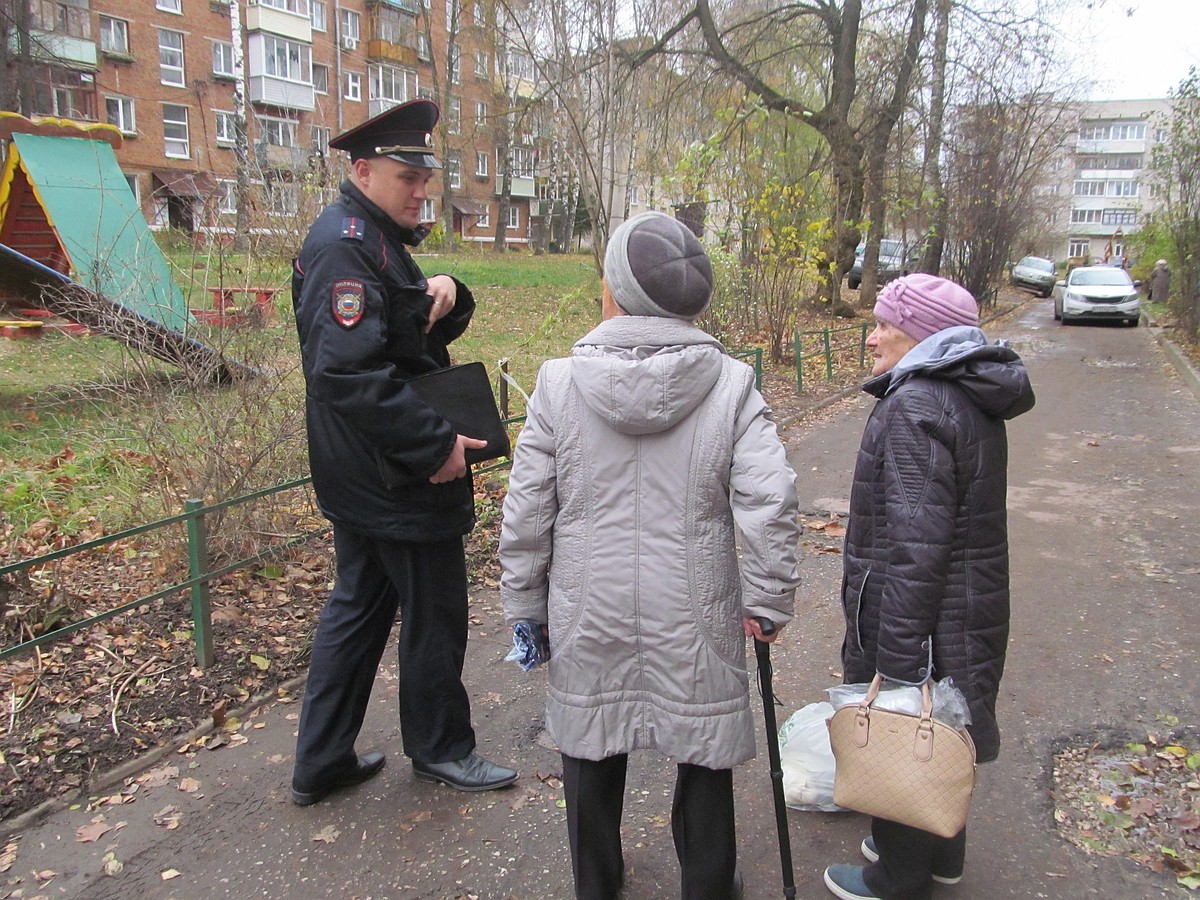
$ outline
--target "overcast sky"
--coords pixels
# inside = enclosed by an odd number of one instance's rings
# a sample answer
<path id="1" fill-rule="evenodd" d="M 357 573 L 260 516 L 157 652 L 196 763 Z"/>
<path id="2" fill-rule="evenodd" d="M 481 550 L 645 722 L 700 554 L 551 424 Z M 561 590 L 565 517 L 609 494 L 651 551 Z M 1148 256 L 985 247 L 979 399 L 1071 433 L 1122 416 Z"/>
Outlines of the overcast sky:
<path id="1" fill-rule="evenodd" d="M 1200 69 L 1200 0 L 1095 0 L 1092 10 L 1073 9 L 1058 26 L 1065 47 L 1078 46 L 1075 69 L 1080 76 L 1095 80 L 1090 99 L 1128 99 L 1163 98 L 1185 78 L 1191 65 Z"/>

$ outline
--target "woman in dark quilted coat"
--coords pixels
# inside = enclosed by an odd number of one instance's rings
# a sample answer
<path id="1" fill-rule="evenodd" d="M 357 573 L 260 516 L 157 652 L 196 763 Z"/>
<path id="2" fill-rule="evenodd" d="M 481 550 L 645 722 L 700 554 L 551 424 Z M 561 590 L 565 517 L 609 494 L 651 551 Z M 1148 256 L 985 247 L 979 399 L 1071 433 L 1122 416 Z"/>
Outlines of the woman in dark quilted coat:
<path id="1" fill-rule="evenodd" d="M 874 354 L 873 376 L 863 389 L 879 399 L 867 423 L 856 462 L 844 559 L 842 599 L 847 629 L 841 653 L 845 683 L 870 682 L 877 672 L 887 681 L 913 686 L 950 677 L 968 699 L 978 762 L 995 760 L 1000 746 L 995 707 L 1009 630 L 1009 574 L 1007 528 L 1007 443 L 1005 421 L 1031 409 L 1035 398 L 1022 361 L 1004 342 L 989 343 L 978 326 L 978 304 L 971 294 L 950 280 L 915 273 L 892 282 L 881 291 L 874 312 L 878 325 L 866 341 Z M 965 856 L 965 830 L 950 840 L 901 824 L 876 818 L 861 848 L 870 866 L 832 865 L 823 876 L 830 891 L 844 900 L 926 900 L 935 882 L 954 884 L 961 878 Z"/>

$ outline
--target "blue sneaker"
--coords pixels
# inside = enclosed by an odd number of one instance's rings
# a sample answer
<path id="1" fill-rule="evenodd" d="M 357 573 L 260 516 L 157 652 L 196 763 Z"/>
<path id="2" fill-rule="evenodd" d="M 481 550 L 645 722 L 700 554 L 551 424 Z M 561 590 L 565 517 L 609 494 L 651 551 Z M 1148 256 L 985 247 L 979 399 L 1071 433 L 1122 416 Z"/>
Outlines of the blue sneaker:
<path id="1" fill-rule="evenodd" d="M 863 878 L 864 867 L 841 864 L 835 864 L 826 868 L 823 876 L 825 885 L 836 896 L 845 900 L 882 900 L 866 884 Z"/>
<path id="2" fill-rule="evenodd" d="M 862 842 L 860 848 L 862 854 L 864 858 L 873 863 L 879 860 L 879 855 L 872 836 L 867 836 Z M 931 875 L 933 881 L 946 885 L 956 885 L 962 880 L 962 873 L 960 872 L 955 875 L 940 874 L 936 873 Z"/>

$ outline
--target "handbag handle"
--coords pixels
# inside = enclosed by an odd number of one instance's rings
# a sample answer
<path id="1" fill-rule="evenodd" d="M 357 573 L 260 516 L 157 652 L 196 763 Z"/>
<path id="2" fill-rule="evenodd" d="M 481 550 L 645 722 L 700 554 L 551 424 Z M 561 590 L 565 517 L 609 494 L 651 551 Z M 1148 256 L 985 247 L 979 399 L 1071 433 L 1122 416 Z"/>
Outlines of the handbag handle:
<path id="1" fill-rule="evenodd" d="M 878 697 L 882 683 L 882 676 L 877 673 L 870 684 L 866 696 L 858 705 L 864 709 L 869 709 Z M 932 692 L 928 681 L 921 684 L 922 700 L 922 710 L 920 716 L 921 720 L 932 720 Z"/>

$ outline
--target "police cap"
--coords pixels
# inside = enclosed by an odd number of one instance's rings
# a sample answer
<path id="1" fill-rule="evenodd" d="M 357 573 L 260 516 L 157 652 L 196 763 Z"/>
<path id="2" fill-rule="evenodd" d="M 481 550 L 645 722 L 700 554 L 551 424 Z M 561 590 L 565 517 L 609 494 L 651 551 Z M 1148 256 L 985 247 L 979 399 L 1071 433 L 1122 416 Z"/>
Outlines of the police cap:
<path id="1" fill-rule="evenodd" d="M 352 160 L 385 156 L 410 165 L 425 168 L 442 168 L 432 150 L 432 132 L 439 116 L 439 108 L 433 101 L 421 99 L 395 106 L 330 140 L 329 148 L 347 151 Z"/>

